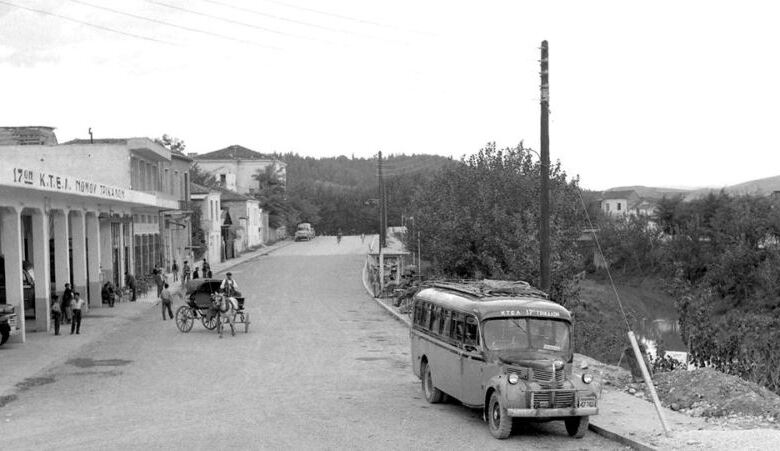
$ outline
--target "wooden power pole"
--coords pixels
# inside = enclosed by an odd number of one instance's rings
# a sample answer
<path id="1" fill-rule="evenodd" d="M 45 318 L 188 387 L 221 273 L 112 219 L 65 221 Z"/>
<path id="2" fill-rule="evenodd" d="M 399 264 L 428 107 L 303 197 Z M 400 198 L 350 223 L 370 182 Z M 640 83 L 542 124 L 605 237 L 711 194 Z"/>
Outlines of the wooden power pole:
<path id="1" fill-rule="evenodd" d="M 378 204 L 379 208 L 379 243 L 380 253 L 382 248 L 386 247 L 386 239 L 385 208 L 385 193 L 382 166 L 382 152 L 378 151 L 378 174 L 379 196 Z"/>
<path id="2" fill-rule="evenodd" d="M 541 91 L 540 154 L 541 171 L 540 196 L 540 289 L 547 292 L 550 288 L 550 240 L 549 219 L 550 215 L 549 175 L 550 158 L 549 153 L 549 90 L 548 43 L 545 39 L 541 45 Z"/>

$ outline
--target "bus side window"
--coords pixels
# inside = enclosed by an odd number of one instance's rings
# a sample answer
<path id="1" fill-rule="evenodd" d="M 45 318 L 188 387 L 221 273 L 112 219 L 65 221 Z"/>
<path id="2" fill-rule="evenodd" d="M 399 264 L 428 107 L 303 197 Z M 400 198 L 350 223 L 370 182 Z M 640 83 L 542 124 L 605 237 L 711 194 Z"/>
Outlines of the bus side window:
<path id="1" fill-rule="evenodd" d="M 431 332 L 437 335 L 440 331 L 442 312 L 442 308 L 439 306 L 433 306 L 432 312 Z"/>
<path id="2" fill-rule="evenodd" d="M 452 312 L 449 310 L 444 310 L 444 318 L 440 334 L 444 337 L 448 337 L 447 338 L 451 337 L 450 328 L 451 330 L 451 324 Z"/>
<path id="3" fill-rule="evenodd" d="M 467 316 L 465 324 L 465 344 L 470 345 L 475 347 L 479 347 L 478 323 L 476 318 L 472 316 Z"/>
<path id="4" fill-rule="evenodd" d="M 454 312 L 452 316 L 452 326 L 451 330 L 452 332 L 451 336 L 453 340 L 457 343 L 461 343 L 463 341 L 464 331 L 464 318 L 462 313 Z"/>
<path id="5" fill-rule="evenodd" d="M 432 330 L 430 329 L 432 318 L 432 304 L 428 303 L 426 303 L 425 308 L 425 313 L 424 317 L 423 326 L 426 330 Z"/>

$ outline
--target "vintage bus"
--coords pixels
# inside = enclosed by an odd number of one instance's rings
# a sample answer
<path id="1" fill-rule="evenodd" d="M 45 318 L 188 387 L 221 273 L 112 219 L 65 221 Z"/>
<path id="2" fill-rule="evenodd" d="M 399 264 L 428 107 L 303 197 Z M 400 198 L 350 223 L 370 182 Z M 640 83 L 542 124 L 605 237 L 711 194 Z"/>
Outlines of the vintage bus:
<path id="1" fill-rule="evenodd" d="M 493 280 L 469 283 L 436 283 L 419 291 L 414 298 L 410 336 L 413 372 L 420 378 L 424 398 L 431 403 L 441 402 L 447 395 L 460 401 L 465 406 L 482 409 L 492 435 L 500 440 L 509 437 L 515 417 L 536 421 L 563 420 L 569 435 L 581 438 L 587 430 L 590 416 L 598 413 L 597 400 L 600 389 L 586 367 L 573 368 L 573 352 L 571 338 L 572 317 L 564 307 L 548 300 L 546 295 L 524 282 L 497 283 Z"/>

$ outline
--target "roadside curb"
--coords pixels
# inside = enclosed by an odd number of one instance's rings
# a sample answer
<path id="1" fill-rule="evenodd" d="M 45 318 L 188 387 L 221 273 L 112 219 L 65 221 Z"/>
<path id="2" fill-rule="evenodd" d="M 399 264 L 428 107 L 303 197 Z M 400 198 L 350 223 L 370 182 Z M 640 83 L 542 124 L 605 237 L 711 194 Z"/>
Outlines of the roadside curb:
<path id="1" fill-rule="evenodd" d="M 603 428 L 602 427 L 589 422 L 589 430 L 608 439 L 619 443 L 639 451 L 657 451 L 657 448 L 651 446 L 641 442 L 616 433 Z"/>
<path id="2" fill-rule="evenodd" d="M 269 248 L 259 251 L 255 254 L 240 261 L 231 261 L 223 267 L 220 268 L 215 271 L 217 274 L 222 273 L 233 268 L 242 264 L 247 263 L 260 257 L 268 255 L 278 250 L 293 244 L 293 242 L 288 240 L 284 240 L 283 244 L 276 246 L 269 246 Z"/>
<path id="3" fill-rule="evenodd" d="M 366 271 L 367 267 L 365 263 L 361 272 L 361 280 L 366 291 L 369 297 L 373 300 L 396 319 L 404 324 L 411 329 L 411 323 L 410 319 L 394 310 L 393 308 L 387 305 L 381 300 L 373 296 L 373 294 L 369 288 L 366 279 Z"/>

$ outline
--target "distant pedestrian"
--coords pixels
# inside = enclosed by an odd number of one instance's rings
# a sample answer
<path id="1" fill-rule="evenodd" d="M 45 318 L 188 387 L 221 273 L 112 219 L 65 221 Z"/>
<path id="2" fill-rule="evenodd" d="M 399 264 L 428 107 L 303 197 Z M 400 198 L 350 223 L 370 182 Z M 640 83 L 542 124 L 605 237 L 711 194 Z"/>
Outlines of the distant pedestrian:
<path id="1" fill-rule="evenodd" d="M 157 297 L 160 298 L 161 293 L 164 287 L 165 281 L 165 279 L 162 270 L 159 268 L 155 268 L 154 273 L 154 281 L 157 287 Z"/>
<path id="2" fill-rule="evenodd" d="M 364 243 L 365 237 L 365 233 L 361 233 L 361 243 Z"/>
<path id="3" fill-rule="evenodd" d="M 112 281 L 107 281 L 103 286 L 101 292 L 102 303 L 108 305 L 113 308 L 115 300 L 115 290 Z"/>
<path id="4" fill-rule="evenodd" d="M 174 261 L 171 268 L 173 275 L 173 281 L 176 282 L 178 281 L 178 273 L 179 269 L 178 265 L 176 261 Z"/>
<path id="5" fill-rule="evenodd" d="M 187 281 L 189 281 L 191 276 L 190 270 L 191 271 L 188 261 L 184 261 L 184 264 L 182 270 L 182 285 L 186 285 Z"/>
<path id="6" fill-rule="evenodd" d="M 196 266 L 192 274 L 192 279 L 198 279 L 199 277 L 199 270 L 197 266 Z"/>
<path id="7" fill-rule="evenodd" d="M 211 271 L 210 266 L 205 257 L 203 260 L 202 267 L 202 271 L 203 277 L 210 277 Z"/>
<path id="8" fill-rule="evenodd" d="M 51 310 L 53 319 L 53 323 L 55 335 L 60 335 L 59 331 L 60 329 L 60 325 L 62 313 L 60 301 L 55 294 L 52 299 L 51 306 Z"/>
<path id="9" fill-rule="evenodd" d="M 73 291 L 71 287 L 70 283 L 65 283 L 65 289 L 62 296 L 61 302 L 61 306 L 64 317 L 64 321 L 66 324 L 71 323 L 72 317 L 71 302 L 73 298 Z"/>
<path id="10" fill-rule="evenodd" d="M 80 292 L 73 292 L 73 298 L 71 301 L 71 307 L 73 318 L 71 324 L 71 334 L 75 333 L 80 335 L 80 330 L 82 315 L 82 308 L 84 305 L 84 300 L 80 298 Z"/>
<path id="11" fill-rule="evenodd" d="M 125 285 L 130 289 L 131 293 L 131 297 L 130 301 L 135 303 L 137 296 L 136 280 L 134 276 L 126 271 L 125 274 Z"/>
<path id="12" fill-rule="evenodd" d="M 168 289 L 169 287 L 168 283 L 165 283 L 162 291 L 160 297 L 161 301 L 162 317 L 164 321 L 165 319 L 166 308 L 170 319 L 173 319 L 173 315 L 171 305 L 172 307 L 172 295 Z"/>

